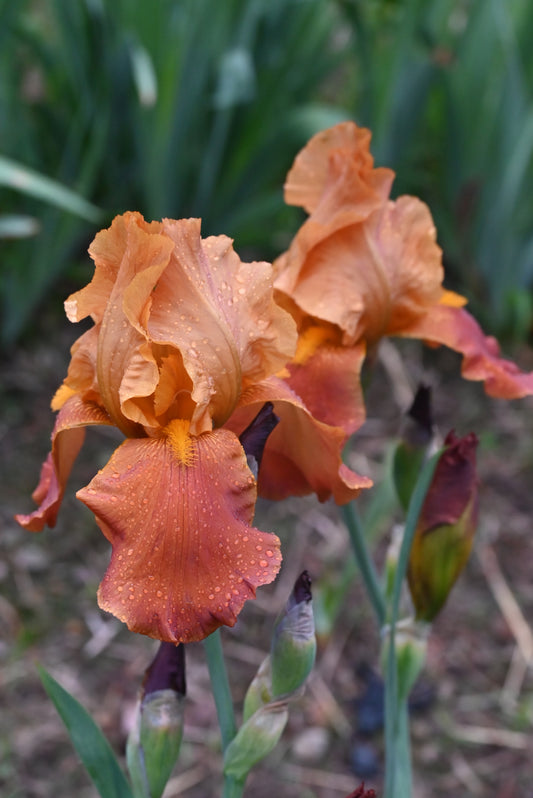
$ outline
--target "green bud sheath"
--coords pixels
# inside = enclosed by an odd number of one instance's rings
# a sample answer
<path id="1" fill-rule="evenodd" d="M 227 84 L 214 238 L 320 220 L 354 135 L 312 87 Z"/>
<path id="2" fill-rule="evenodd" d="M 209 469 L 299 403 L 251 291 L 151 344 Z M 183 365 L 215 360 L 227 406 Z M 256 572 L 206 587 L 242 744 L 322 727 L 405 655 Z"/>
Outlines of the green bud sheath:
<path id="1" fill-rule="evenodd" d="M 128 769 L 135 785 L 144 791 L 139 794 L 145 794 L 151 798 L 160 798 L 173 769 L 179 754 L 183 730 L 183 699 L 171 690 L 163 690 L 152 694 L 139 706 L 135 725 L 128 739 L 127 750 Z"/>
<path id="2" fill-rule="evenodd" d="M 269 703 L 272 699 L 272 689 L 271 687 L 272 681 L 270 656 L 267 656 L 263 661 L 249 687 L 245 697 L 243 711 L 243 721 L 246 721 L 262 706 Z"/>
<path id="3" fill-rule="evenodd" d="M 296 584 L 293 593 L 275 627 L 272 641 L 271 650 L 272 696 L 275 698 L 292 694 L 303 686 L 314 664 L 316 653 L 316 638 L 310 588 L 310 580 L 307 572 L 303 572 Z"/>
<path id="4" fill-rule="evenodd" d="M 393 458 L 393 478 L 396 490 L 401 506 L 407 511 L 414 487 L 432 441 L 433 435 L 433 424 L 431 408 L 431 392 L 427 386 L 421 385 L 417 391 L 412 404 L 403 421 L 401 433 L 401 439 L 395 450 Z"/>
<path id="5" fill-rule="evenodd" d="M 185 671 L 184 648 L 168 643 L 161 643 L 153 662 L 147 670 L 133 728 L 127 742 L 127 764 L 136 795 L 145 798 L 160 798 L 164 790 L 178 757 L 182 738 L 185 690 Z"/>
<path id="6" fill-rule="evenodd" d="M 255 765 L 272 751 L 277 744 L 285 727 L 288 717 L 288 711 L 285 702 L 274 702 L 260 708 L 243 724 L 235 737 L 226 749 L 224 756 L 224 774 L 233 778 L 239 782 L 244 782 L 248 773 Z"/>

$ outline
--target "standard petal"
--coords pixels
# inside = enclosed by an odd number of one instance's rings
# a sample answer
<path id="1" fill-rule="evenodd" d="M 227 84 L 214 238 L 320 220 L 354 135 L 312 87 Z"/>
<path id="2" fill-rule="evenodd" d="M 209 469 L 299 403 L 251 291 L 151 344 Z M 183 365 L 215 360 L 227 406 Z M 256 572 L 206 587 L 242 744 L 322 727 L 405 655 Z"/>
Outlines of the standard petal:
<path id="1" fill-rule="evenodd" d="M 127 435 L 134 436 L 140 434 L 138 426 L 145 419 L 141 408 L 135 407 L 134 394 L 141 399 L 141 406 L 144 399 L 152 394 L 157 384 L 158 371 L 146 346 L 148 340 L 141 323 L 148 317 L 154 287 L 169 262 L 172 244 L 166 236 L 159 234 L 159 224 L 154 232 L 137 214 L 126 214 L 125 249 L 106 308 L 104 312 L 99 333 L 97 367 L 99 389 L 106 408 L 116 425 Z M 131 381 L 131 368 L 135 372 L 137 392 Z M 127 374 L 129 379 L 124 387 L 123 382 Z"/>
<path id="2" fill-rule="evenodd" d="M 14 517 L 23 527 L 33 532 L 41 531 L 45 525 L 54 527 L 69 475 L 83 442 L 85 434 L 84 427 L 90 425 L 108 425 L 112 423 L 103 409 L 91 402 L 83 402 L 77 395 L 65 402 L 57 417 L 52 436 L 52 450 L 43 464 L 39 483 L 32 497 L 39 505 L 38 509 L 27 515 L 20 514 Z"/>
<path id="3" fill-rule="evenodd" d="M 281 264 L 287 266 L 275 280 L 276 289 L 285 294 L 305 313 L 316 319 L 337 325 L 343 331 L 343 343 L 350 345 L 361 339 L 373 344 L 382 336 L 395 334 L 439 301 L 443 294 L 442 283 L 444 274 L 441 259 L 442 253 L 436 242 L 436 230 L 428 207 L 416 198 L 406 196 L 382 206 L 362 223 L 346 225 L 333 231 L 327 229 L 304 251 L 298 242 L 304 231 L 303 226 L 289 251 L 282 256 Z"/>
<path id="4" fill-rule="evenodd" d="M 233 249 L 231 239 L 221 236 L 200 239 L 200 219 L 177 220 L 163 220 L 164 233 L 173 241 L 174 249 L 170 263 L 154 289 L 147 333 L 152 341 L 179 350 L 193 384 L 192 399 L 197 403 L 191 422 L 192 433 L 198 434 L 223 423 L 233 410 L 243 386 L 275 373 L 292 357 L 296 344 L 296 330 L 292 317 L 273 302 L 272 267 L 266 263 L 242 263 Z"/>
<path id="5" fill-rule="evenodd" d="M 111 561 L 99 590 L 99 605 L 127 624 L 129 629 L 158 639 L 176 643 L 201 640 L 222 624 L 233 625 L 245 601 L 254 597 L 257 586 L 271 582 L 279 570 L 281 558 L 277 536 L 251 528 L 256 496 L 255 482 L 247 466 L 244 452 L 235 436 L 227 430 L 219 430 L 196 437 L 189 436 L 181 422 L 170 422 L 167 435 L 160 438 L 128 440 L 119 447 L 103 470 L 77 495 L 95 513 L 98 523 L 113 547 Z"/>
<path id="6" fill-rule="evenodd" d="M 315 492 L 321 502 L 332 496 L 338 504 L 344 504 L 356 497 L 361 489 L 372 487 L 372 482 L 369 478 L 358 475 L 342 463 L 341 453 L 348 436 L 343 429 L 325 424 L 313 417 L 302 401 L 282 379 L 270 378 L 244 392 L 236 410 L 225 426 L 240 434 L 257 413 L 260 406 L 269 401 L 274 404 L 274 413 L 280 418 L 280 422 L 267 439 L 260 470 L 258 486 L 260 494 L 266 498 L 278 500 L 289 496 L 302 495 Z"/>
<path id="7" fill-rule="evenodd" d="M 475 320 L 464 308 L 438 304 L 429 312 L 399 333 L 404 337 L 416 338 L 435 344 L 443 344 L 463 355 L 462 376 L 470 380 L 483 381 L 486 393 L 494 398 L 509 399 L 522 398 L 533 394 L 533 372 L 522 372 L 515 363 L 501 357 L 499 346 L 495 338 L 485 335 Z"/>
<path id="8" fill-rule="evenodd" d="M 89 252 L 95 263 L 95 273 L 90 283 L 85 287 L 68 298 L 65 303 L 65 310 L 70 321 L 76 322 L 88 316 L 92 317 L 95 322 L 101 321 L 105 310 L 114 288 L 128 244 L 129 231 L 133 227 L 137 227 L 147 233 L 158 233 L 161 227 L 160 223 L 146 223 L 141 214 L 136 212 L 128 212 L 120 216 L 115 217 L 110 228 L 99 231 L 89 248 Z"/>
<path id="9" fill-rule="evenodd" d="M 318 212 L 318 217 L 323 220 L 332 215 L 343 205 L 361 208 L 361 219 L 388 197 L 394 174 L 392 170 L 384 168 L 374 169 L 372 157 L 369 150 L 371 133 L 368 129 L 358 127 L 355 123 L 348 121 L 315 134 L 297 156 L 285 182 L 285 200 L 287 204 L 301 206 L 310 214 Z"/>

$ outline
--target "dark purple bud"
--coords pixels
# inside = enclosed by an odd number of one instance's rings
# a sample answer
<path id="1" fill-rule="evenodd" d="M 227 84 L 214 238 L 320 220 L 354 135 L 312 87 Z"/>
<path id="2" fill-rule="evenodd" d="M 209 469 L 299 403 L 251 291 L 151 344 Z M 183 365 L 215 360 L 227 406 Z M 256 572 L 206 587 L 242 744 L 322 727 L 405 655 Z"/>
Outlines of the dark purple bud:
<path id="1" fill-rule="evenodd" d="M 239 437 L 240 442 L 249 460 L 253 458 L 257 465 L 257 469 L 259 469 L 265 445 L 270 434 L 280 421 L 273 411 L 273 404 L 270 402 L 266 402 L 257 415 Z"/>
<path id="2" fill-rule="evenodd" d="M 293 591 L 289 599 L 290 606 L 295 606 L 304 602 L 310 602 L 312 598 L 311 586 L 312 582 L 309 574 L 307 570 L 304 570 L 297 579 L 294 585 Z"/>
<path id="3" fill-rule="evenodd" d="M 431 440 L 433 433 L 433 428 L 434 424 L 432 415 L 431 400 L 431 387 L 422 384 L 418 388 L 412 404 L 407 413 L 407 415 L 413 423 L 409 425 L 408 435 L 411 440 L 406 441 L 415 447 L 426 446 Z"/>
<path id="4" fill-rule="evenodd" d="M 159 648 L 153 661 L 146 671 L 143 683 L 143 701 L 151 694 L 161 690 L 170 690 L 184 697 L 186 691 L 185 666 L 185 648 L 183 644 L 175 645 L 169 642 L 161 642 Z"/>

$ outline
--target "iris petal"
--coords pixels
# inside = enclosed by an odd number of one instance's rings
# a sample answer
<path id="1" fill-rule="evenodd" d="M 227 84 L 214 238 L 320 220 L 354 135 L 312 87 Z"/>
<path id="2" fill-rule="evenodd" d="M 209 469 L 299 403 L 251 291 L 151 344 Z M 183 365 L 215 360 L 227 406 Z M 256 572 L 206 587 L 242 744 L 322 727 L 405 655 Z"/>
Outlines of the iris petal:
<path id="1" fill-rule="evenodd" d="M 501 357 L 498 343 L 495 338 L 485 335 L 473 317 L 463 308 L 440 304 L 433 307 L 431 312 L 420 318 L 402 330 L 401 336 L 421 339 L 432 344 L 442 344 L 463 355 L 462 374 L 466 379 L 483 381 L 486 393 L 494 398 L 509 399 L 521 398 L 533 394 L 533 372 L 522 372 L 515 363 Z"/>
<path id="2" fill-rule="evenodd" d="M 228 430 L 217 430 L 195 437 L 182 438 L 178 447 L 171 434 L 155 439 L 128 440 L 119 447 L 103 470 L 77 496 L 93 511 L 102 530 L 113 547 L 111 561 L 99 590 L 99 605 L 127 624 L 130 630 L 173 643 L 200 640 L 222 624 L 232 626 L 245 600 L 254 597 L 257 586 L 271 582 L 278 572 L 281 560 L 278 537 L 251 527 L 256 496 L 255 481 L 247 466 L 245 454 L 236 437 Z"/>
<path id="3" fill-rule="evenodd" d="M 361 489 L 371 487 L 372 481 L 355 473 L 342 463 L 341 453 L 348 436 L 343 429 L 325 424 L 316 419 L 284 380 L 271 378 L 251 387 L 242 394 L 238 407 L 226 425 L 238 434 L 245 429 L 265 401 L 272 401 L 274 412 L 281 420 L 267 440 L 259 474 L 259 492 L 265 498 L 278 500 L 293 495 L 305 495 L 314 491 L 321 502 L 333 495 L 336 503 L 343 504 L 356 497 Z"/>
<path id="4" fill-rule="evenodd" d="M 39 505 L 38 509 L 27 515 L 20 514 L 15 516 L 18 523 L 30 531 L 34 532 L 41 531 L 46 524 L 51 527 L 55 525 L 69 475 L 83 443 L 85 432 L 84 427 L 90 425 L 108 425 L 113 424 L 103 409 L 91 402 L 85 402 L 77 395 L 66 401 L 58 414 L 52 435 L 52 450 L 43 464 L 39 483 L 32 496 Z"/>

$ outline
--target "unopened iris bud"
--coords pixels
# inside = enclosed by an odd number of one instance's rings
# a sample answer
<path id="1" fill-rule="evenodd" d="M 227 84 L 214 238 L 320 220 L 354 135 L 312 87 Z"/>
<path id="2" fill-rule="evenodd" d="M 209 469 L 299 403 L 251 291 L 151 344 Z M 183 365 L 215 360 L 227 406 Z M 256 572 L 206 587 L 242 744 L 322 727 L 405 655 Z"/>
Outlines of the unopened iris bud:
<path id="1" fill-rule="evenodd" d="M 311 582 L 308 572 L 304 571 L 296 581 L 293 591 L 282 613 L 278 619 L 274 629 L 270 653 L 262 663 L 249 687 L 244 701 L 243 718 L 245 722 L 261 707 L 276 699 L 283 697 L 288 698 L 303 686 L 313 666 L 316 654 L 316 640 L 312 605 Z"/>
<path id="2" fill-rule="evenodd" d="M 133 728 L 129 736 L 127 746 L 127 759 L 130 776 L 138 794 L 144 798 L 160 798 L 179 755 L 183 729 L 183 707 L 185 692 L 185 663 L 184 646 L 162 642 L 152 663 L 146 672 Z"/>
<path id="3" fill-rule="evenodd" d="M 405 417 L 401 434 L 401 438 L 394 453 L 393 466 L 393 475 L 395 487 L 400 503 L 405 511 L 407 511 L 412 493 L 421 468 L 433 438 L 433 424 L 431 408 L 431 392 L 429 387 L 422 385 L 418 389 L 412 404 Z"/>
<path id="4" fill-rule="evenodd" d="M 445 440 L 445 448 L 439 460 L 419 518 L 410 555 L 408 570 L 408 580 L 417 620 L 432 621 L 443 606 L 453 585 L 464 567 L 471 551 L 478 517 L 478 479 L 476 469 L 476 449 L 478 441 L 473 433 L 459 439 L 452 430 Z"/>
<path id="5" fill-rule="evenodd" d="M 273 404 L 270 402 L 266 402 L 257 415 L 239 437 L 239 440 L 246 454 L 248 465 L 257 480 L 258 473 L 267 439 L 279 422 L 279 419 L 273 411 Z"/>
<path id="6" fill-rule="evenodd" d="M 224 755 L 224 773 L 239 782 L 244 782 L 249 771 L 275 748 L 287 723 L 288 711 L 286 701 L 276 701 L 261 707 L 242 725 L 237 734 L 228 746 Z"/>
<path id="7" fill-rule="evenodd" d="M 316 638 L 312 605 L 311 582 L 308 572 L 304 571 L 297 580 L 292 593 L 281 616 L 278 620 L 274 630 L 271 648 L 272 693 L 274 698 L 293 693 L 303 686 L 314 664 L 316 653 Z"/>
<path id="8" fill-rule="evenodd" d="M 269 654 L 263 661 L 258 670 L 247 691 L 244 702 L 243 711 L 243 721 L 246 722 L 251 715 L 264 705 L 269 703 L 272 699 L 272 682 L 271 659 Z"/>

